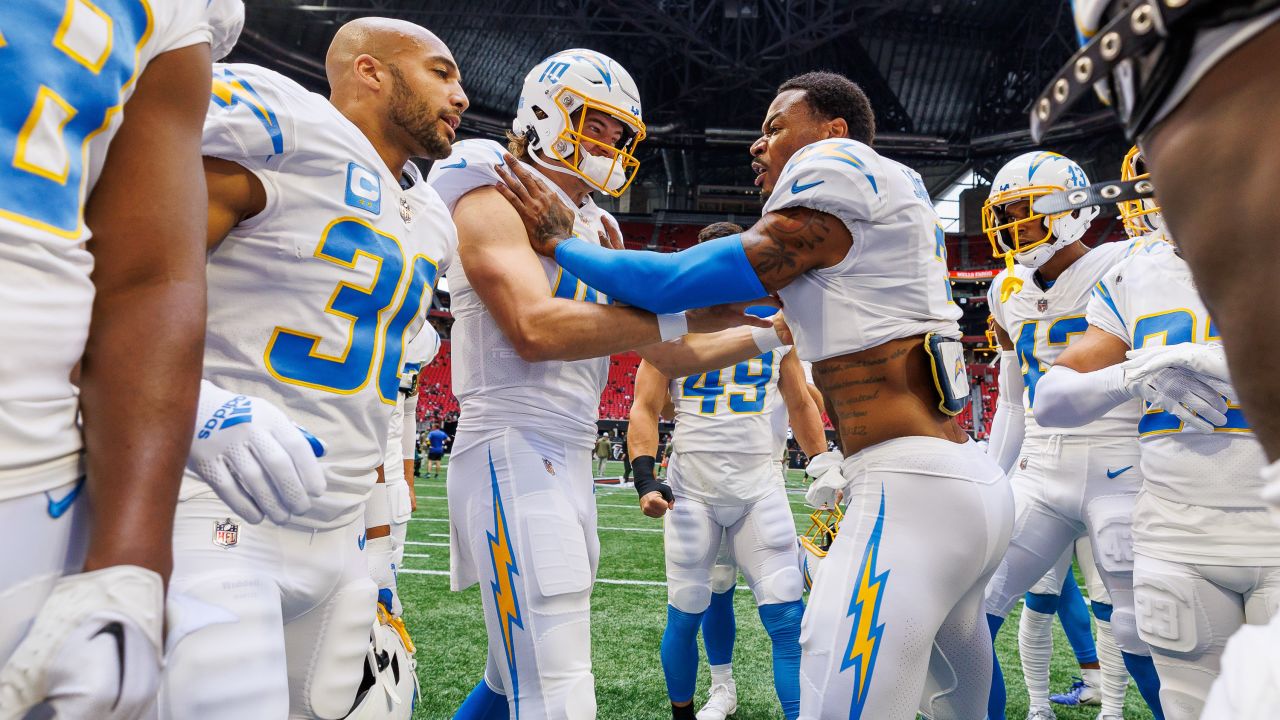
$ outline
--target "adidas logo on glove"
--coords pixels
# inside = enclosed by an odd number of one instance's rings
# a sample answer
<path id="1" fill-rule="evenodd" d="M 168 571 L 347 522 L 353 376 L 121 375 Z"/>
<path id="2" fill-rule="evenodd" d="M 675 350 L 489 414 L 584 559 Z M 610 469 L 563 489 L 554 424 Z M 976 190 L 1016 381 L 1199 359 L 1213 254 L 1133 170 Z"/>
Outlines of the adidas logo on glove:
<path id="1" fill-rule="evenodd" d="M 252 401 L 244 395 L 237 395 L 217 409 L 202 426 L 198 434 L 198 438 L 203 439 L 209 438 L 215 430 L 225 429 L 252 420 Z"/>

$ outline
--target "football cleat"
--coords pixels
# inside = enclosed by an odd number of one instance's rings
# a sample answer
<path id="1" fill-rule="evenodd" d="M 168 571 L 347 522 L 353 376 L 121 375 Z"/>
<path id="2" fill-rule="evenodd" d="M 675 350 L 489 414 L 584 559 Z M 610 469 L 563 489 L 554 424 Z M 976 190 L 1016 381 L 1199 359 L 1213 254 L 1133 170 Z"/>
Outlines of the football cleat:
<path id="1" fill-rule="evenodd" d="M 346 720 L 410 720 L 421 692 L 416 672 L 415 648 L 401 618 L 391 617 L 379 603 L 367 654 L 364 675 L 352 710 Z"/>
<path id="2" fill-rule="evenodd" d="M 525 77 L 512 129 L 514 135 L 528 139 L 529 159 L 552 171 L 575 175 L 597 190 L 618 198 L 635 177 L 640 165 L 634 150 L 646 135 L 637 85 L 624 68 L 607 56 L 588 49 L 570 49 L 555 54 L 538 63 Z M 588 109 L 600 112 L 620 122 L 623 129 L 621 136 L 612 146 L 585 135 Z M 559 160 L 564 166 L 550 161 Z"/>
<path id="3" fill-rule="evenodd" d="M 1078 706 L 1087 705 L 1096 706 L 1101 704 L 1101 695 L 1099 689 L 1086 683 L 1081 677 L 1075 677 L 1069 690 L 1062 694 L 1055 694 L 1050 696 L 1050 701 L 1055 704 L 1067 706 Z"/>
<path id="4" fill-rule="evenodd" d="M 838 532 L 843 515 L 842 510 L 837 506 L 831 509 L 817 509 L 810 513 L 811 524 L 807 531 L 797 538 L 801 549 L 801 569 L 805 591 L 811 590 L 813 577 L 820 562 L 827 554 Z"/>
<path id="5" fill-rule="evenodd" d="M 1056 715 L 1052 709 L 1048 707 L 1041 708 L 1031 708 L 1026 716 L 1026 720 L 1056 720 Z"/>
<path id="6" fill-rule="evenodd" d="M 729 715 L 733 714 L 737 709 L 736 684 L 731 681 L 730 683 L 713 685 L 706 703 L 696 714 L 697 720 L 724 720 Z"/>
<path id="7" fill-rule="evenodd" d="M 983 230 L 991 244 L 994 257 L 1004 259 L 1008 271 L 1001 287 L 1000 298 L 1004 300 L 1021 289 L 1021 281 L 1013 275 L 1014 262 L 1029 268 L 1039 268 L 1059 250 L 1079 240 L 1100 211 L 1096 206 L 1054 214 L 1044 214 L 1036 211 L 1032 204 L 1034 199 L 1070 189 L 1087 187 L 1089 182 L 1084 170 L 1075 162 L 1055 152 L 1028 152 L 1010 161 L 995 176 L 990 194 L 982 209 Z"/>

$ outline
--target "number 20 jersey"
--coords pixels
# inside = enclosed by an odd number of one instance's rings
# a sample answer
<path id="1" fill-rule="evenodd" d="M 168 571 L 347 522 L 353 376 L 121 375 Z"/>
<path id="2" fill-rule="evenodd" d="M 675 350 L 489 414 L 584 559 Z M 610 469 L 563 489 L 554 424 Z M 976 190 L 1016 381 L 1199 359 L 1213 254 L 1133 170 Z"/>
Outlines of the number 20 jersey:
<path id="1" fill-rule="evenodd" d="M 97 182 L 110 144 L 123 119 L 122 111 L 149 62 L 162 53 L 211 41 L 205 3 L 188 0 L 97 0 L 94 4 L 56 0 L 12 0 L 0 9 L 0 188 L 0 500 L 48 489 L 72 480 L 79 471 L 80 434 L 77 424 L 78 396 L 70 377 L 84 350 L 94 298 L 93 258 L 87 248 L 91 233 L 84 223 L 85 203 Z"/>
<path id="2" fill-rule="evenodd" d="M 298 524 L 320 528 L 349 524 L 362 509 L 384 455 L 389 419 L 395 410 L 405 346 L 423 324 L 437 278 L 446 269 L 456 248 L 456 231 L 443 204 L 412 163 L 392 175 L 364 134 L 327 100 L 275 72 L 250 64 L 215 65 L 212 97 L 204 134 L 203 154 L 233 161 L 255 174 L 267 192 L 266 209 L 236 226 L 208 258 L 209 310 L 204 376 L 219 387 L 269 399 L 325 443 L 326 492 Z M 184 485 L 184 496 L 201 488 L 196 481 Z"/>
<path id="3" fill-rule="evenodd" d="M 1007 333 L 1015 348 L 1023 377 L 1027 438 L 1045 438 L 1055 435 L 1133 437 L 1140 408 L 1137 400 L 1125 402 L 1095 421 L 1076 428 L 1043 428 L 1035 421 L 1034 410 L 1035 393 L 1038 382 L 1072 341 L 1084 334 L 1087 329 L 1086 310 L 1093 288 L 1104 273 L 1129 253 L 1134 245 L 1129 242 L 1106 243 L 1091 250 L 1065 270 L 1048 289 L 1042 288 L 1036 283 L 1034 270 L 1018 265 L 1014 269 L 1015 276 L 1023 280 L 1022 289 L 1001 303 L 999 289 L 1008 271 L 1003 271 L 992 281 L 988 294 L 989 306 L 997 324 Z"/>
<path id="4" fill-rule="evenodd" d="M 785 346 L 729 367 L 671 381 L 670 392 L 676 413 L 673 443 L 677 449 L 670 462 L 674 488 L 677 492 L 711 504 L 745 504 L 760 498 L 777 487 L 777 460 L 779 455 L 775 417 L 786 415 L 778 387 L 782 359 L 791 348 Z"/>

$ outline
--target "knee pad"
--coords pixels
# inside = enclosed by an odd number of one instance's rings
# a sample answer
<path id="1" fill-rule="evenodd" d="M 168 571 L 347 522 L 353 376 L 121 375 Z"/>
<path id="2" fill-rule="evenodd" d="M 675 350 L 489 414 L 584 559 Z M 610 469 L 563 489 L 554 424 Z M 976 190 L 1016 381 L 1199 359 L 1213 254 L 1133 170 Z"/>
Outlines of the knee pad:
<path id="1" fill-rule="evenodd" d="M 1092 549 L 1095 561 L 1102 571 L 1111 574 L 1132 573 L 1134 560 L 1131 521 L 1134 501 L 1133 495 L 1121 495 L 1099 496 L 1090 501 L 1087 512 L 1094 532 Z"/>
<path id="2" fill-rule="evenodd" d="M 1280 611 L 1280 568 L 1265 568 L 1263 574 L 1263 578 L 1261 586 L 1252 592 L 1247 599 L 1245 605 L 1245 613 L 1246 621 L 1251 624 L 1265 624 Z"/>
<path id="3" fill-rule="evenodd" d="M 1135 577 L 1135 607 L 1137 632 L 1141 639 L 1152 647 L 1171 652 L 1194 655 L 1204 652 L 1212 639 L 1207 626 L 1207 618 L 1203 618 L 1195 603 L 1195 590 L 1191 579 L 1169 573 L 1144 570 Z M 1118 610 L 1113 616 L 1112 623 L 1118 645 L 1127 650 L 1122 643 L 1116 620 L 1121 614 Z"/>
<path id="4" fill-rule="evenodd" d="M 794 564 L 789 564 L 776 570 L 770 574 L 762 578 L 753 585 L 752 590 L 758 605 L 762 606 L 799 601 L 803 593 L 804 583 L 799 567 Z"/>
<path id="5" fill-rule="evenodd" d="M 296 630 L 315 635 L 300 645 L 311 648 L 311 657 L 290 657 L 288 662 L 292 711 L 302 710 L 306 714 L 321 718 L 342 718 L 350 711 L 359 687 L 370 642 L 370 632 L 376 617 L 377 588 L 369 578 L 361 578 L 340 588 L 322 605 L 307 614 L 324 613 L 317 623 L 307 622 Z M 295 628 L 285 628 L 287 637 Z"/>
<path id="6" fill-rule="evenodd" d="M 576 679 L 567 689 L 564 701 L 564 717 L 568 720 L 595 720 L 597 716 L 597 709 L 594 688 L 594 676 L 590 672 Z"/>
<path id="7" fill-rule="evenodd" d="M 738 572 L 736 565 L 717 564 L 710 570 L 711 592 L 715 594 L 722 594 L 735 588 Z"/>

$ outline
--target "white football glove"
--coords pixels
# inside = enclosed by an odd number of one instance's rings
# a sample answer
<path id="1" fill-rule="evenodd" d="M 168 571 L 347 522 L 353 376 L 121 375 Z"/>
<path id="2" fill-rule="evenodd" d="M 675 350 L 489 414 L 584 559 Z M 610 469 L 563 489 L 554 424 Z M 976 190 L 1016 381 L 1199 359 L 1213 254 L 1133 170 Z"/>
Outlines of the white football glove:
<path id="1" fill-rule="evenodd" d="M 122 720 L 140 717 L 154 701 L 162 673 L 161 638 L 164 620 L 164 591 L 162 579 L 156 572 L 136 566 L 115 566 L 59 578 L 23 640 L 0 671 L 0 719 L 22 718 L 33 708 L 44 703 L 57 718 L 92 718 L 96 720 Z"/>
<path id="2" fill-rule="evenodd" d="M 1143 376 L 1164 368 L 1181 367 L 1198 374 L 1229 384 L 1231 380 L 1223 346 L 1218 344 L 1179 343 L 1172 345 L 1144 347 L 1136 350 L 1131 350 L 1126 353 L 1128 360 L 1122 364 L 1127 383 L 1131 375 L 1135 380 L 1140 380 Z M 1229 397 L 1234 397 L 1232 392 L 1224 393 Z"/>
<path id="3" fill-rule="evenodd" d="M 369 539 L 365 547 L 370 575 L 378 587 L 378 600 L 394 618 L 403 615 L 403 608 L 397 592 L 397 569 L 394 562 L 394 554 L 397 542 L 391 535 Z"/>
<path id="4" fill-rule="evenodd" d="M 841 498 L 848 484 L 840 471 L 840 466 L 844 458 L 839 451 L 828 451 L 811 458 L 805 469 L 806 477 L 812 481 L 806 492 L 806 502 L 810 507 L 822 509 L 833 509 Z"/>
<path id="5" fill-rule="evenodd" d="M 263 399 L 229 392 L 202 380 L 195 432 L 187 468 L 211 486 L 232 511 L 252 525 L 261 522 L 264 516 L 277 523 L 282 523 L 310 509 L 313 497 L 319 497 L 325 490 L 324 473 L 317 459 L 325 454 L 323 443 L 295 424 L 276 406 Z"/>
<path id="6" fill-rule="evenodd" d="M 1133 391 L 1154 407 L 1171 413 L 1184 423 L 1185 428 L 1193 432 L 1211 433 L 1214 428 L 1226 423 L 1227 402 L 1223 395 L 1231 390 L 1229 385 L 1217 379 L 1195 373 L 1184 367 L 1159 368 L 1146 376 L 1143 381 L 1134 386 Z"/>

